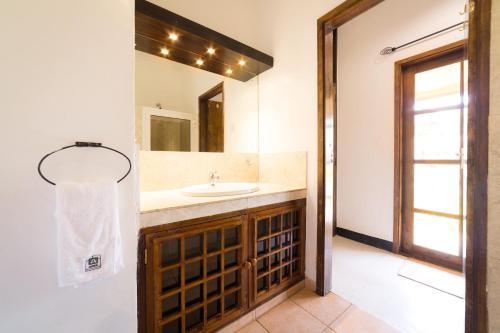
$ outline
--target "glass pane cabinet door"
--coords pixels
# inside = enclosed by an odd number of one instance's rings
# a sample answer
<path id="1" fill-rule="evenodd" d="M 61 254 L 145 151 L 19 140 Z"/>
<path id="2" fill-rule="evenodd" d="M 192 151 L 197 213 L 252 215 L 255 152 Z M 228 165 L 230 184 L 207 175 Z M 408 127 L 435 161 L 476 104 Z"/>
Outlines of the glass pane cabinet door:
<path id="1" fill-rule="evenodd" d="M 250 237 L 251 249 L 249 255 L 254 263 L 252 273 L 251 294 L 250 305 L 256 304 L 281 291 L 303 278 L 304 258 L 304 215 L 302 208 L 294 207 L 285 207 L 260 213 L 250 217 Z"/>
<path id="2" fill-rule="evenodd" d="M 215 227 L 197 228 L 187 228 L 169 236 L 155 235 L 148 245 L 148 252 L 153 251 L 153 261 L 148 268 L 152 279 L 147 281 L 151 309 L 149 319 L 151 332 L 179 333 L 210 330 L 242 313 L 247 308 L 247 300 L 242 286 L 247 279 L 243 263 L 246 258 L 246 239 L 242 236 L 246 233 L 243 219 L 237 218 L 222 220 Z"/>

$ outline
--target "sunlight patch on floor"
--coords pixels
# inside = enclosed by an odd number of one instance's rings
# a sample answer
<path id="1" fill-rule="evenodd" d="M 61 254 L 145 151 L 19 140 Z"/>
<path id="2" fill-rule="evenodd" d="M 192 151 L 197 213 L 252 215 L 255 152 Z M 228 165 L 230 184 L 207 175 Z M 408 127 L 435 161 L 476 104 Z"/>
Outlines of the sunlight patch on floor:
<path id="1" fill-rule="evenodd" d="M 407 258 L 355 242 L 342 237 L 336 236 L 333 241 L 333 271 L 332 292 L 347 300 L 361 309 L 381 319 L 387 323 L 403 332 L 412 333 L 463 333 L 465 306 L 464 300 L 414 281 L 398 276 L 398 272 L 404 264 Z"/>

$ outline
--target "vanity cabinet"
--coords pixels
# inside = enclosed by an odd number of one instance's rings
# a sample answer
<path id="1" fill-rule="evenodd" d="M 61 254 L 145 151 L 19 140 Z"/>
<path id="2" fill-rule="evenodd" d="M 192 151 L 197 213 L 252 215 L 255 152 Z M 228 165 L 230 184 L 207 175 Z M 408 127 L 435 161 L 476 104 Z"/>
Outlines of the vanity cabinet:
<path id="1" fill-rule="evenodd" d="M 142 229 L 139 244 L 139 251 L 138 276 L 139 331 L 159 333 L 194 332 L 212 332 L 230 322 L 304 278 L 305 203 L 303 199 L 292 202 L 257 208 L 193 220 L 179 222 Z"/>

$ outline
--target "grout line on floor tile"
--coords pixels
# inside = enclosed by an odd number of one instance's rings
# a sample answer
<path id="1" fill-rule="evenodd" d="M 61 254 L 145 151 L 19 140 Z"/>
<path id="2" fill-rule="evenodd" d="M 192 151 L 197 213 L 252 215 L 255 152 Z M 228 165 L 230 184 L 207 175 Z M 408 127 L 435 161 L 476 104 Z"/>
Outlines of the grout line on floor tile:
<path id="1" fill-rule="evenodd" d="M 321 319 L 317 317 L 312 313 L 290 298 L 289 300 L 290 300 L 295 304 L 315 318 L 322 324 L 327 326 L 328 328 L 332 324 L 352 306 L 352 304 L 349 300 L 349 306 L 329 324 L 325 324 Z M 322 297 L 327 297 L 325 296 L 319 296 Z"/>
<path id="2" fill-rule="evenodd" d="M 340 313 L 332 322 L 328 324 L 328 327 L 338 320 L 341 316 L 349 310 L 353 305 L 355 306 L 352 302 L 345 298 L 331 291 L 329 292 L 349 303 L 349 307 L 348 305 L 345 310 Z M 332 330 L 334 331 L 333 328 Z"/>
<path id="3" fill-rule="evenodd" d="M 263 327 L 266 332 L 270 333 L 270 331 L 264 326 L 265 325 L 258 320 L 260 319 L 256 319 L 257 323 L 262 327 Z"/>
<path id="4" fill-rule="evenodd" d="M 270 333 L 270 331 L 265 327 L 264 326 L 264 325 L 257 320 L 256 320 L 259 325 L 267 332 Z"/>
<path id="5" fill-rule="evenodd" d="M 352 307 L 353 307 L 353 304 L 349 302 L 350 304 L 344 311 L 335 318 L 332 322 L 328 324 L 328 328 L 329 327 L 335 332 L 331 326 L 332 325 L 340 318 Z"/>
<path id="6" fill-rule="evenodd" d="M 303 310 L 308 313 L 320 322 L 321 324 L 325 325 L 327 324 L 325 324 L 317 317 L 306 309 L 292 299 L 290 299 L 291 301 Z"/>

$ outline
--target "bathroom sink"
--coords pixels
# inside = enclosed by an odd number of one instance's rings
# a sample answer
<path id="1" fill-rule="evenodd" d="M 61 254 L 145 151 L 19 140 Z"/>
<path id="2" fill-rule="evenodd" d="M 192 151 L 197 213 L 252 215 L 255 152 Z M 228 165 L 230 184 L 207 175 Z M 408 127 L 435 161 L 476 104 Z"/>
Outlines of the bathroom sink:
<path id="1" fill-rule="evenodd" d="M 258 185 L 253 183 L 216 183 L 215 185 L 207 184 L 197 185 L 186 187 L 181 190 L 182 194 L 189 196 L 202 197 L 229 196 L 234 195 L 245 194 L 255 192 L 259 190 Z"/>

